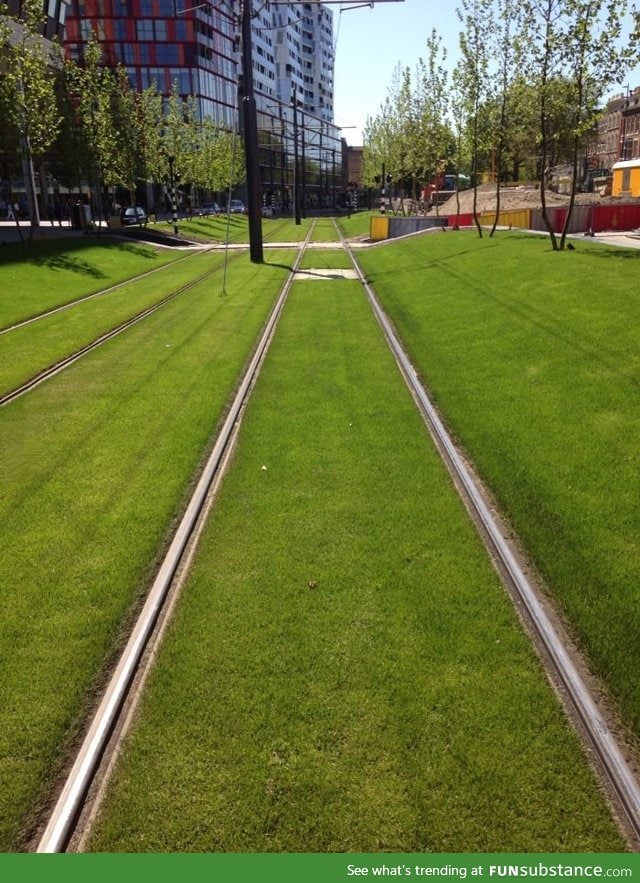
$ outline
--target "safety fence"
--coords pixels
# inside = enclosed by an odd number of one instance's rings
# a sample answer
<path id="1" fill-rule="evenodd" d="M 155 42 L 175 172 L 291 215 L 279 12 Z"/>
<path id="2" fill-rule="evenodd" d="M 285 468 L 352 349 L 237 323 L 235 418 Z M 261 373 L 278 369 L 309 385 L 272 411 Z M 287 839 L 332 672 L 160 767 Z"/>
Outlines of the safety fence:
<path id="1" fill-rule="evenodd" d="M 578 233 L 614 231 L 630 231 L 640 227 L 640 203 L 621 203 L 601 205 L 576 205 L 573 210 L 568 233 Z M 498 216 L 498 224 L 502 226 L 546 232 L 541 209 L 525 209 L 523 210 L 501 212 Z M 546 211 L 555 233 L 561 233 L 565 225 L 568 209 L 564 207 L 551 207 Z M 474 222 L 473 214 L 447 215 L 448 226 L 472 226 Z M 483 212 L 478 216 L 482 226 L 492 226 L 496 217 L 495 212 Z"/>
<path id="2" fill-rule="evenodd" d="M 568 231 L 570 233 L 595 233 L 608 231 L 621 232 L 634 230 L 640 228 L 640 202 L 600 205 L 576 205 L 573 210 Z M 444 215 L 438 218 L 379 216 L 372 217 L 371 222 L 370 237 L 372 241 L 380 241 L 405 235 L 436 227 L 469 227 L 475 225 L 474 216 L 470 213 Z M 498 219 L 498 226 L 546 232 L 541 209 L 524 209 L 520 210 L 499 212 Z M 564 207 L 549 207 L 547 212 L 555 233 L 561 233 L 564 228 L 568 209 Z M 492 227 L 497 216 L 494 212 L 483 212 L 478 215 L 480 223 L 483 227 Z"/>

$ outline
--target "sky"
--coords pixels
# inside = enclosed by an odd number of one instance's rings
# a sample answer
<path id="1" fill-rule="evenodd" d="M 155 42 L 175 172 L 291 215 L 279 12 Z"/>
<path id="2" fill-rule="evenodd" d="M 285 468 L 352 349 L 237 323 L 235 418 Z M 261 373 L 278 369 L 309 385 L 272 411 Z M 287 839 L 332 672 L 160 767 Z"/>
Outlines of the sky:
<path id="1" fill-rule="evenodd" d="M 362 145 L 362 131 L 368 116 L 375 117 L 386 98 L 397 66 L 410 67 L 413 71 L 420 57 L 424 57 L 427 38 L 435 26 L 448 50 L 447 68 L 453 68 L 459 56 L 458 39 L 460 24 L 456 12 L 457 0 L 402 0 L 398 2 L 383 2 L 374 0 L 373 8 L 363 0 L 352 0 L 330 7 L 334 16 L 333 24 L 336 49 L 334 88 L 334 112 L 336 125 L 344 127 L 355 126 L 354 130 L 346 127 L 343 134 L 350 145 Z M 640 65 L 626 79 L 632 89 L 640 84 Z M 610 94 L 618 93 L 624 89 L 614 87 Z"/>

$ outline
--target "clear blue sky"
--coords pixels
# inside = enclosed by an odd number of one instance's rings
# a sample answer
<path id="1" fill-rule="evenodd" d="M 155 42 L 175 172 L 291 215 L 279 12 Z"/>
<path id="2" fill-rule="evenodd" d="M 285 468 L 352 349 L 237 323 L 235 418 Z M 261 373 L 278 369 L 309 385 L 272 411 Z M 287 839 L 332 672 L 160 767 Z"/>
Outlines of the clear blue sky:
<path id="1" fill-rule="evenodd" d="M 436 28 L 448 50 L 448 66 L 452 69 L 458 57 L 458 35 L 461 27 L 456 12 L 457 0 L 404 0 L 400 2 L 375 2 L 373 7 L 365 6 L 347 11 L 347 7 L 354 7 L 365 0 L 345 1 L 342 6 L 332 5 L 336 51 L 334 91 L 335 123 L 340 126 L 356 126 L 356 130 L 346 129 L 344 135 L 351 145 L 362 145 L 362 130 L 368 116 L 375 116 L 386 97 L 398 64 L 414 69 L 419 57 L 424 57 L 426 40 L 432 29 Z M 624 82 L 632 87 L 640 85 L 640 67 L 635 69 Z M 614 88 L 612 94 L 621 90 Z"/>

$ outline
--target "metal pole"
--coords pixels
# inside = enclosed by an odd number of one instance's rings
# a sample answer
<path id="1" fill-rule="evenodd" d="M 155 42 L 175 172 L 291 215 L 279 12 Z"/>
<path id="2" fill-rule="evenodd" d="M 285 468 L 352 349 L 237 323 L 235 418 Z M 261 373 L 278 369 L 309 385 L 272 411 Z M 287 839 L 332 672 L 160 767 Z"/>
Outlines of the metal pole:
<path id="1" fill-rule="evenodd" d="M 252 0 L 244 0 L 242 10 L 242 99 L 244 130 L 247 188 L 247 203 L 250 245 L 250 258 L 253 263 L 263 263 L 263 252 L 258 152 L 257 112 L 254 92 L 252 62 L 252 30 L 251 26 L 252 10 Z"/>
<path id="2" fill-rule="evenodd" d="M 297 96 L 294 91 L 293 98 L 293 117 L 294 139 L 294 203 L 295 225 L 301 225 L 300 200 L 300 190 L 299 181 L 300 175 L 298 149 L 298 131 L 297 108 Z"/>
<path id="3" fill-rule="evenodd" d="M 301 150 L 301 174 L 302 184 L 301 188 L 302 192 L 302 204 L 301 209 L 302 213 L 302 217 L 306 219 L 307 197 L 306 159 L 305 121 L 304 112 L 302 112 Z"/>
<path id="4" fill-rule="evenodd" d="M 174 166 L 175 158 L 171 156 L 168 158 L 170 173 L 171 203 L 172 209 L 172 218 L 174 235 L 178 235 L 177 199 Z"/>
<path id="5" fill-rule="evenodd" d="M 285 204 L 286 192 L 288 188 L 288 181 L 286 171 L 287 156 L 286 155 L 286 143 L 285 122 L 283 116 L 283 109 L 280 103 L 278 107 L 281 124 L 281 203 L 282 211 L 285 212 Z"/>

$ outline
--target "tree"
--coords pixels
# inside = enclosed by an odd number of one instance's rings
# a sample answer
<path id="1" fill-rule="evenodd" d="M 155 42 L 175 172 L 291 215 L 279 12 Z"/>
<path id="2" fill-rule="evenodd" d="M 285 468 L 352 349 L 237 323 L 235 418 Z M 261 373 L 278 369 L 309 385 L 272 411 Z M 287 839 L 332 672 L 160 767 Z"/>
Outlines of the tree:
<path id="1" fill-rule="evenodd" d="M 504 168 L 504 158 L 509 135 L 510 99 L 510 88 L 516 75 L 520 50 L 520 42 L 516 33 L 518 22 L 518 14 L 519 6 L 508 0 L 496 0 L 496 14 L 492 39 L 492 53 L 498 63 L 496 94 L 497 99 L 496 114 L 494 120 L 494 135 L 492 140 L 493 166 L 495 172 L 496 194 L 496 208 L 494 222 L 489 236 L 494 237 L 498 222 L 501 204 L 501 187 Z"/>
<path id="2" fill-rule="evenodd" d="M 622 21 L 628 10 L 628 0 L 567 0 L 567 27 L 565 37 L 565 46 L 571 98 L 572 170 L 572 183 L 569 207 L 560 240 L 560 249 L 564 248 L 575 200 L 578 178 L 579 152 L 596 124 L 602 97 L 613 81 L 621 83 L 634 57 L 637 44 L 637 35 L 635 31 L 622 37 Z"/>
<path id="3" fill-rule="evenodd" d="M 459 18 L 464 28 L 460 35 L 461 60 L 460 71 L 462 88 L 465 99 L 467 116 L 470 125 L 471 169 L 473 188 L 473 214 L 479 237 L 483 235 L 477 211 L 477 194 L 480 152 L 486 137 L 481 124 L 481 107 L 489 99 L 488 58 L 492 16 L 492 0 L 462 0 L 461 7 L 457 10 Z"/>
<path id="4" fill-rule="evenodd" d="M 119 132 L 114 119 L 113 108 L 115 85 L 113 72 L 102 64 L 102 49 L 92 35 L 85 47 L 81 65 L 69 60 L 64 64 L 74 127 L 77 131 L 73 141 L 81 150 L 79 157 L 80 167 L 79 184 L 85 176 L 92 189 L 94 213 L 99 218 L 103 216 L 102 191 L 104 185 L 116 183 L 118 177 L 115 170 L 119 155 Z"/>
<path id="5" fill-rule="evenodd" d="M 429 181 L 444 172 L 450 159 L 453 140 L 451 129 L 447 120 L 448 73 L 444 65 L 447 57 L 446 49 L 442 46 L 442 39 L 434 28 L 426 42 L 426 60 L 420 59 L 418 66 L 418 89 L 419 137 L 418 148 L 420 152 L 422 171 L 425 181 Z M 436 212 L 440 205 L 436 202 Z"/>
<path id="6" fill-rule="evenodd" d="M 526 24 L 529 74 L 537 86 L 540 153 L 541 163 L 540 188 L 543 217 L 554 251 L 563 250 L 570 223 L 578 181 L 578 162 L 580 150 L 597 119 L 599 101 L 614 81 L 624 77 L 637 45 L 638 15 L 634 7 L 632 11 L 635 26 L 631 33 L 622 34 L 622 22 L 629 9 L 628 0 L 521 0 Z M 547 209 L 546 187 L 561 127 L 557 121 L 558 107 L 562 109 L 569 130 L 571 143 L 571 162 L 573 171 L 569 209 L 560 240 L 556 235 Z M 559 84 L 565 95 L 558 95 Z"/>
<path id="7" fill-rule="evenodd" d="M 32 241 L 34 227 L 39 223 L 38 203 L 33 180 L 33 160 L 42 157 L 54 141 L 61 125 L 61 118 L 56 101 L 55 70 L 60 67 L 61 60 L 59 54 L 51 51 L 41 37 L 43 23 L 42 6 L 39 0 L 22 0 L 22 20 L 12 19 L 9 33 L 6 29 L 2 41 L 3 75 L 0 79 L 0 111 L 5 126 L 13 127 L 17 134 L 24 161 L 25 177 L 30 194 L 31 223 L 29 241 Z"/>

